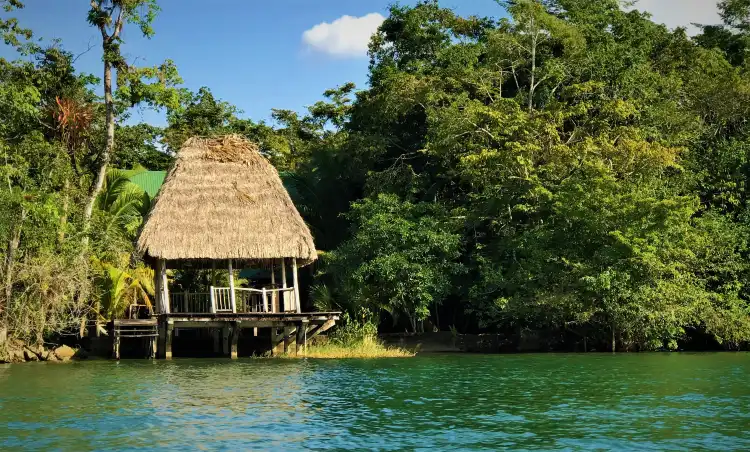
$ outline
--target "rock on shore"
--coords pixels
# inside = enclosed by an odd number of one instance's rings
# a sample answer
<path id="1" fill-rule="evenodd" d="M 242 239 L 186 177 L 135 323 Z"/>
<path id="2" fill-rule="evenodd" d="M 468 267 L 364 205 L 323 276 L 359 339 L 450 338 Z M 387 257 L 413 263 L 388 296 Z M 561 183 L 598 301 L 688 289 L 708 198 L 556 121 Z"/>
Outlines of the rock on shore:
<path id="1" fill-rule="evenodd" d="M 48 349 L 41 345 L 30 345 L 15 339 L 10 339 L 0 346 L 0 364 L 7 363 L 17 363 L 37 361 L 60 361 L 65 362 L 74 359 L 86 359 L 87 353 L 81 349 L 78 350 L 66 345 L 59 346 L 52 349 Z"/>

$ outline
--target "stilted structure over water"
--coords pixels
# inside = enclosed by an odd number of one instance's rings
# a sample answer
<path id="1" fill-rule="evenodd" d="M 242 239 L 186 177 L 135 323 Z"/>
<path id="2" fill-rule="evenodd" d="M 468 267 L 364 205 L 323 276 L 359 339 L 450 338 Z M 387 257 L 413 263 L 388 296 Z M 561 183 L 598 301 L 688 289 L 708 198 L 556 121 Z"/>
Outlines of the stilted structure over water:
<path id="1" fill-rule="evenodd" d="M 218 138 L 190 138 L 178 153 L 139 236 L 137 249 L 155 266 L 156 312 L 159 328 L 159 356 L 171 359 L 173 335 L 176 329 L 214 328 L 220 335 L 225 353 L 236 359 L 238 340 L 242 330 L 251 328 L 257 338 L 259 329 L 270 328 L 270 349 L 275 352 L 288 351 L 296 344 L 296 351 L 304 347 L 306 339 L 333 326 L 339 314 L 334 312 L 302 312 L 297 269 L 316 261 L 317 255 L 311 234 L 286 191 L 276 170 L 259 152 L 257 147 L 240 136 L 232 135 Z M 167 275 L 167 269 L 210 269 L 211 284 L 204 291 L 172 291 Z M 240 287 L 235 279 L 235 269 L 259 267 L 270 271 L 270 280 L 254 287 Z M 226 268 L 228 277 L 225 284 L 217 284 L 217 273 Z"/>

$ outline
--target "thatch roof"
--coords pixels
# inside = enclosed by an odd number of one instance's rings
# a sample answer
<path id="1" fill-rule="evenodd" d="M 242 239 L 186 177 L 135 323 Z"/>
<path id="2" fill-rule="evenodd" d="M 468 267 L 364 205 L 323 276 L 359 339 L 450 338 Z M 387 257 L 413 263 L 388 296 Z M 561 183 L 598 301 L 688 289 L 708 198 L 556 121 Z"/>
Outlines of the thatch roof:
<path id="1" fill-rule="evenodd" d="M 312 236 L 285 189 L 276 170 L 259 152 L 257 146 L 236 135 L 214 138 L 191 138 L 184 144 L 166 178 L 139 236 L 137 248 L 142 254 L 170 260 L 181 259 L 219 259 L 255 260 L 297 258 L 300 265 L 308 264 L 317 258 Z"/>

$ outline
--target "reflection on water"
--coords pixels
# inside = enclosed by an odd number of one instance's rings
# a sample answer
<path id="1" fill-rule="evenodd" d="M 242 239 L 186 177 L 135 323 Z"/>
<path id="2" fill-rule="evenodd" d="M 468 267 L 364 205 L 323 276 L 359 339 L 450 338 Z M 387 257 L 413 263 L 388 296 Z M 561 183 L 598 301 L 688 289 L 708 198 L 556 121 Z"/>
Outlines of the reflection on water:
<path id="1" fill-rule="evenodd" d="M 277 360 L 213 360 L 135 361 L 98 361 L 64 364 L 42 363 L 0 367 L 0 449 L 219 449 L 323 449 L 350 448 L 391 450 L 412 449 L 515 449 L 750 450 L 750 354 L 554 355 L 488 356 L 466 355 L 425 356 L 412 359 L 315 361 Z"/>

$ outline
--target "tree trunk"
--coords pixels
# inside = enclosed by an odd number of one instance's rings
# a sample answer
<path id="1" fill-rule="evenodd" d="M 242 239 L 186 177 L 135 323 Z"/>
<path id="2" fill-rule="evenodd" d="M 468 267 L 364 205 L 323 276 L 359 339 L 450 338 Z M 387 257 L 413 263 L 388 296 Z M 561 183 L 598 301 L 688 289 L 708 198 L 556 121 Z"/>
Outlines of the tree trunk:
<path id="1" fill-rule="evenodd" d="M 615 353 L 616 351 L 616 345 L 615 328 L 614 323 L 611 327 L 611 349 L 612 353 Z"/>
<path id="2" fill-rule="evenodd" d="M 104 85 L 106 120 L 106 145 L 101 157 L 100 167 L 94 184 L 91 190 L 84 214 L 84 242 L 88 244 L 88 234 L 90 226 L 90 221 L 93 213 L 93 209 L 97 198 L 103 188 L 110 159 L 114 148 L 115 118 L 112 93 L 112 66 L 110 62 L 105 61 L 104 66 Z"/>
<path id="3" fill-rule="evenodd" d="M 10 305 L 12 295 L 13 273 L 16 255 L 19 246 L 22 229 L 26 214 L 25 210 L 22 206 L 19 221 L 9 240 L 4 271 L 5 275 L 4 286 L 4 304 L 0 306 L 0 344 L 5 342 L 7 338 L 8 323 L 7 312 Z"/>
<path id="4" fill-rule="evenodd" d="M 411 315 L 410 313 L 407 313 L 407 315 L 410 325 L 412 334 L 417 332 L 416 327 L 416 317 Z"/>
<path id="5" fill-rule="evenodd" d="M 531 76 L 531 80 L 529 93 L 528 106 L 528 111 L 531 112 L 533 111 L 533 101 L 535 89 L 536 75 L 536 58 L 537 36 L 537 32 L 534 26 L 535 23 L 533 18 L 531 19 L 533 34 L 532 32 L 531 55 L 532 63 Z"/>

